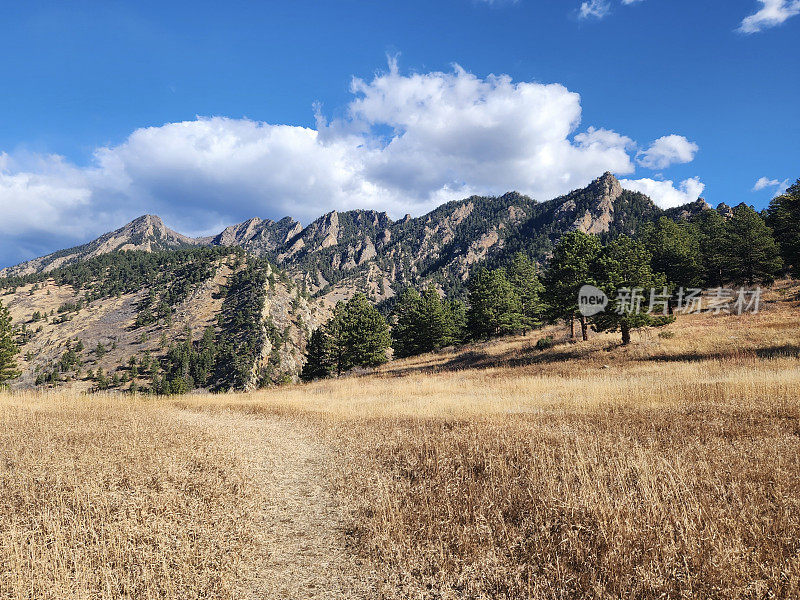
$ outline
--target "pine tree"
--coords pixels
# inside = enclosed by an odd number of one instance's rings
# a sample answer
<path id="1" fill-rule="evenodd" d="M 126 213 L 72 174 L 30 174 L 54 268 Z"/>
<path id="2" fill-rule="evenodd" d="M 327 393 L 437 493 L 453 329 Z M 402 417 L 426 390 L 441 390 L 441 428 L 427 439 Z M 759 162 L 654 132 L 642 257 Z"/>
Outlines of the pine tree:
<path id="1" fill-rule="evenodd" d="M 792 271 L 795 276 L 800 277 L 800 178 L 794 184 L 788 188 L 785 193 L 773 199 L 766 212 L 766 223 L 773 230 L 774 236 L 780 247 L 782 256 L 785 263 Z"/>
<path id="2" fill-rule="evenodd" d="M 332 344 L 325 326 L 316 329 L 311 335 L 306 352 L 306 361 L 301 372 L 300 376 L 303 381 L 310 381 L 316 379 L 328 377 L 332 374 L 334 367 L 332 353 Z"/>
<path id="3" fill-rule="evenodd" d="M 391 340 L 388 325 L 383 317 L 369 302 L 363 294 L 357 294 L 347 302 L 340 302 L 335 306 L 333 317 L 323 326 L 314 332 L 307 348 L 306 356 L 307 360 L 301 377 L 306 381 L 335 373 L 339 375 L 356 367 L 372 367 L 382 364 L 388 360 L 387 353 Z"/>
<path id="4" fill-rule="evenodd" d="M 779 248 L 769 229 L 760 215 L 750 207 L 743 203 L 733 209 L 733 216 L 726 225 L 726 232 L 724 236 L 721 251 L 725 261 L 723 273 L 729 281 L 749 284 L 771 284 L 783 265 Z"/>
<path id="5" fill-rule="evenodd" d="M 555 248 L 544 276 L 544 282 L 546 301 L 546 312 L 551 320 L 563 319 L 573 325 L 576 317 L 580 319 L 583 340 L 588 339 L 588 324 L 586 318 L 578 313 L 578 297 L 580 288 L 585 285 L 597 285 L 593 272 L 595 263 L 601 251 L 602 247 L 598 238 L 579 231 L 572 231 L 562 236 Z"/>
<path id="6" fill-rule="evenodd" d="M 641 238 L 652 256 L 651 265 L 654 272 L 663 273 L 666 277 L 668 286 L 670 290 L 681 287 L 688 288 L 700 285 L 702 281 L 702 270 L 700 245 L 696 229 L 687 223 L 679 223 L 662 216 L 656 223 L 645 227 L 641 234 Z"/>
<path id="7" fill-rule="evenodd" d="M 442 342 L 442 347 L 461 344 L 464 340 L 466 336 L 467 322 L 466 307 L 462 301 L 449 299 L 443 302 L 443 305 L 447 320 L 447 330 L 444 338 Z"/>
<path id="8" fill-rule="evenodd" d="M 0 300 L 0 386 L 4 386 L 6 381 L 16 378 L 20 375 L 15 356 L 20 352 L 14 338 L 14 332 L 11 324 L 12 319 L 8 310 Z"/>
<path id="9" fill-rule="evenodd" d="M 423 352 L 420 329 L 422 306 L 422 297 L 415 288 L 406 288 L 400 295 L 395 305 L 393 313 L 395 318 L 395 322 L 392 328 L 392 346 L 395 357 L 400 358 L 417 355 Z"/>
<path id="10" fill-rule="evenodd" d="M 432 286 L 430 286 L 421 293 L 421 302 L 420 306 L 421 312 L 421 327 L 420 327 L 422 347 L 422 352 L 428 352 L 436 350 L 443 346 L 448 330 L 448 321 L 441 298 L 437 290 Z"/>
<path id="11" fill-rule="evenodd" d="M 621 331 L 623 345 L 630 343 L 630 333 L 633 328 L 652 326 L 661 326 L 673 321 L 674 317 L 654 316 L 647 313 L 650 292 L 652 288 L 658 293 L 662 292 L 667 280 L 663 274 L 653 272 L 651 265 L 652 257 L 643 244 L 626 236 L 621 236 L 604 247 L 596 263 L 596 272 L 598 287 L 604 291 L 611 301 L 606 310 L 591 318 L 598 331 Z M 620 290 L 629 290 L 631 299 L 637 290 L 645 299 L 639 307 L 633 302 L 626 301 Z"/>
<path id="12" fill-rule="evenodd" d="M 701 278 L 704 286 L 715 287 L 722 286 L 725 278 L 725 258 L 722 253 L 721 249 L 726 232 L 726 222 L 722 215 L 716 210 L 708 210 L 702 212 L 694 219 L 693 224 L 698 240 L 701 268 Z"/>
<path id="13" fill-rule="evenodd" d="M 541 297 L 544 288 L 537 275 L 536 264 L 525 254 L 518 251 L 514 256 L 507 270 L 508 278 L 520 301 L 520 310 L 522 318 L 523 333 L 530 329 L 541 325 L 543 312 L 543 304 Z"/>
<path id="14" fill-rule="evenodd" d="M 469 307 L 467 311 L 467 327 L 470 336 L 475 339 L 484 339 L 494 336 L 507 334 L 524 330 L 524 320 L 520 299 L 512 285 L 507 278 L 505 268 L 491 270 L 481 267 L 470 277 L 468 299 Z"/>
<path id="15" fill-rule="evenodd" d="M 388 325 L 383 317 L 369 302 L 363 294 L 356 294 L 345 304 L 337 330 L 338 336 L 337 345 L 344 350 L 339 355 L 339 361 L 337 365 L 337 372 L 341 373 L 356 367 L 373 367 L 384 363 L 388 360 L 386 352 L 390 346 L 391 340 Z"/>

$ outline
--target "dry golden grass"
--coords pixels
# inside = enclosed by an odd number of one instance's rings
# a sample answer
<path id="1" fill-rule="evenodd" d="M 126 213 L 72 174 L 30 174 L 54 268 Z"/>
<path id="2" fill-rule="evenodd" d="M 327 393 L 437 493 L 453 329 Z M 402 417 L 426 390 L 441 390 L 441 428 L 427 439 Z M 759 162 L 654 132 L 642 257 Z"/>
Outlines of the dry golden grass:
<path id="1" fill-rule="evenodd" d="M 99 397 L 89 399 L 54 395 L 20 395 L 0 400 L 0 598 L 230 598 L 241 558 L 246 558 L 247 533 L 243 516 L 248 493 L 246 482 L 230 455 L 221 451 L 206 432 L 180 424 L 169 412 L 142 403 Z"/>
<path id="2" fill-rule="evenodd" d="M 596 335 L 586 344 L 561 343 L 545 352 L 534 349 L 536 338 L 549 333 L 563 339 L 563 328 L 392 363 L 370 375 L 245 394 L 145 400 L 59 396 L 12 396 L 1 399 L 0 597 L 241 597 L 241 580 L 264 579 L 255 589 L 269 597 L 376 597 L 353 583 L 364 572 L 376 570 L 384 598 L 795 598 L 800 596 L 800 330 L 797 301 L 795 286 L 772 293 L 765 312 L 739 317 L 704 315 L 681 317 L 666 337 L 643 335 L 630 348 L 620 348 L 614 335 Z M 280 575 L 281 563 L 263 559 L 272 552 L 287 558 L 290 577 Z M 334 485 L 340 507 L 325 506 Z M 289 582 L 302 576 L 309 580 L 300 587 Z"/>

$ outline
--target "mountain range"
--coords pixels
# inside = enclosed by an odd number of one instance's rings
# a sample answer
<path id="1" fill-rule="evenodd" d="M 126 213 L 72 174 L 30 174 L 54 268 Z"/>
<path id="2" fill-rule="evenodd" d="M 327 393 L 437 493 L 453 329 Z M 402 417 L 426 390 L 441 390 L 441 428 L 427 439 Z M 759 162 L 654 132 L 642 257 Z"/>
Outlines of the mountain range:
<path id="1" fill-rule="evenodd" d="M 0 270 L 2 297 L 20 331 L 22 376 L 15 386 L 64 385 L 93 390 L 103 374 L 114 374 L 133 384 L 149 385 L 131 365 L 152 365 L 151 358 L 166 364 L 180 359 L 176 343 L 202 344 L 204 331 L 215 329 L 218 347 L 229 353 L 225 372 L 209 373 L 208 389 L 246 389 L 297 378 L 309 333 L 328 318 L 334 304 L 359 292 L 386 309 L 401 290 L 408 285 L 434 285 L 445 294 L 462 295 L 471 269 L 477 264 L 500 265 L 514 252 L 523 251 L 544 262 L 561 234 L 576 229 L 607 238 L 624 233 L 635 235 L 642 225 L 663 216 L 680 220 L 712 208 L 702 199 L 675 209 L 661 210 L 644 194 L 625 190 L 611 173 L 606 173 L 586 187 L 542 203 L 513 191 L 498 197 L 475 196 L 444 204 L 425 215 L 392 220 L 386 213 L 366 210 L 327 213 L 306 226 L 289 217 L 276 221 L 254 217 L 210 237 L 192 238 L 170 230 L 157 215 L 145 215 L 91 242 Z M 162 365 L 155 378 L 168 376 Z"/>
<path id="2" fill-rule="evenodd" d="M 666 212 L 641 193 L 624 190 L 612 173 L 606 173 L 586 187 L 543 203 L 512 191 L 500 197 L 473 196 L 463 200 L 449 202 L 418 218 L 407 217 L 394 221 L 384 212 L 357 210 L 327 213 L 306 226 L 288 216 L 278 221 L 255 217 L 208 237 L 192 238 L 169 229 L 157 215 L 145 215 L 91 242 L 0 270 L 0 278 L 46 272 L 103 254 L 123 250 L 170 250 L 199 246 L 238 246 L 251 255 L 266 258 L 289 274 L 306 292 L 331 304 L 360 290 L 377 302 L 391 298 L 400 288 L 408 284 L 433 283 L 446 292 L 459 290 L 473 265 L 484 260 L 497 261 L 511 251 L 524 250 L 543 260 L 559 236 L 572 228 L 599 235 L 634 234 L 641 224 L 664 215 L 674 218 L 686 217 L 711 207 L 703 199 Z"/>

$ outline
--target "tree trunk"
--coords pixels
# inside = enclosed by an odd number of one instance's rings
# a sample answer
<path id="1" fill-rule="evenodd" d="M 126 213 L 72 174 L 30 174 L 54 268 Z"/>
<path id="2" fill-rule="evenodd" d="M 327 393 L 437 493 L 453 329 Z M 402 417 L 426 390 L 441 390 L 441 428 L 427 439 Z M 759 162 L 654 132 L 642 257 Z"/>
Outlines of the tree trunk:
<path id="1" fill-rule="evenodd" d="M 624 345 L 628 345 L 631 340 L 630 332 L 630 328 L 628 324 L 624 323 L 622 325 L 621 323 L 622 343 Z"/>
<path id="2" fill-rule="evenodd" d="M 574 313 L 570 318 L 570 339 L 574 339 L 575 337 L 575 322 Z"/>
<path id="3" fill-rule="evenodd" d="M 580 320 L 582 338 L 583 342 L 588 340 L 588 325 L 586 317 L 583 315 L 581 315 Z"/>

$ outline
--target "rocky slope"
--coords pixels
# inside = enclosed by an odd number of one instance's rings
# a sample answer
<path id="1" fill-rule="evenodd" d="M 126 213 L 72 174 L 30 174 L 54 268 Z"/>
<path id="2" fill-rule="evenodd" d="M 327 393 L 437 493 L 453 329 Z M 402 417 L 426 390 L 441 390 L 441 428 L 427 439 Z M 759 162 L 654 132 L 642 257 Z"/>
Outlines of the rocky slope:
<path id="1" fill-rule="evenodd" d="M 524 251 L 544 261 L 562 233 L 576 229 L 603 237 L 635 232 L 645 223 L 664 216 L 680 220 L 711 208 L 702 200 L 664 212 L 643 194 L 624 190 L 614 176 L 607 172 L 587 187 L 543 203 L 513 192 L 497 197 L 473 197 L 445 204 L 423 216 L 394 221 L 384 212 L 360 210 L 327 213 L 305 227 L 289 217 L 276 221 L 255 217 L 210 237 L 193 239 L 168 229 L 158 217 L 146 215 L 89 243 L 0 271 L 0 287 L 16 324 L 23 324 L 23 376 L 17 384 L 30 385 L 52 371 L 78 339 L 84 347 L 81 369 L 58 373 L 56 378 L 82 388 L 97 385 L 87 374 L 90 369 L 125 375 L 124 363 L 134 356 L 165 357 L 170 342 L 191 337 L 196 344 L 206 327 L 212 326 L 221 340 L 227 340 L 248 352 L 225 385 L 245 388 L 295 377 L 301 368 L 307 333 L 326 318 L 335 303 L 361 291 L 375 303 L 388 302 L 407 285 L 434 285 L 444 292 L 460 294 L 471 269 L 478 263 L 499 264 L 515 251 Z M 250 262 L 247 292 L 259 306 L 240 307 L 233 301 L 238 291 L 232 289 Z M 246 332 L 247 341 L 230 329 L 237 320 L 234 312 L 246 309 L 255 321 Z M 109 254 L 119 250 L 144 250 L 130 259 Z M 165 265 L 158 268 L 138 257 L 153 256 Z M 137 274 L 141 281 L 131 287 L 128 273 Z M 107 350 L 100 356 L 91 352 L 99 344 Z M 142 269 L 154 274 L 153 280 L 142 276 Z"/>
<path id="2" fill-rule="evenodd" d="M 234 252 L 213 260 L 206 276 L 190 284 L 182 295 L 171 304 L 168 311 L 143 320 L 142 316 L 151 304 L 156 285 L 91 299 L 92 280 L 74 286 L 63 280 L 63 269 L 57 269 L 13 288 L 6 288 L 0 299 L 9 309 L 14 323 L 19 329 L 21 377 L 12 383 L 12 387 L 65 386 L 81 390 L 99 389 L 101 371 L 110 381 L 116 376 L 120 381 L 111 390 L 147 389 L 153 382 L 150 364 L 161 362 L 156 374 L 162 379 L 168 375 L 167 356 L 172 348 L 188 341 L 197 346 L 208 328 L 215 331 L 216 345 L 239 335 L 223 316 L 228 297 L 239 292 L 231 289 L 231 282 L 247 268 L 249 260 Z M 235 387 L 243 389 L 294 379 L 302 366 L 306 342 L 310 331 L 328 318 L 326 311 L 304 295 L 288 277 L 268 263 L 259 263 L 259 303 L 252 311 L 261 317 L 255 328 L 245 333 L 253 339 L 243 340 L 255 350 L 248 363 L 235 365 L 245 375 Z M 180 280 L 181 269 L 200 269 L 189 254 L 176 268 L 165 264 L 162 269 L 175 268 L 165 279 Z M 223 387 L 210 366 L 212 373 L 205 388 Z M 138 371 L 131 368 L 131 359 L 139 366 Z M 119 268 L 112 262 L 110 269 Z"/>
<path id="3" fill-rule="evenodd" d="M 103 235 L 95 240 L 83 245 L 63 250 L 11 267 L 0 270 L 0 277 L 17 276 L 50 271 L 59 267 L 115 251 L 130 250 L 142 250 L 146 251 L 167 250 L 182 248 L 199 244 L 198 240 L 180 234 L 166 227 L 159 216 L 145 215 L 114 231 Z"/>

